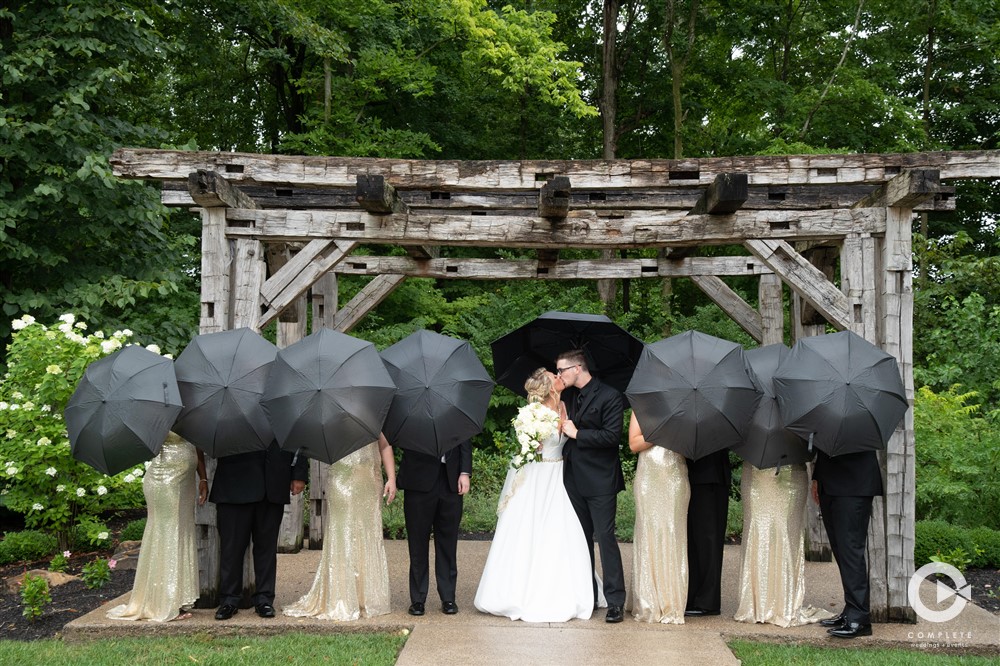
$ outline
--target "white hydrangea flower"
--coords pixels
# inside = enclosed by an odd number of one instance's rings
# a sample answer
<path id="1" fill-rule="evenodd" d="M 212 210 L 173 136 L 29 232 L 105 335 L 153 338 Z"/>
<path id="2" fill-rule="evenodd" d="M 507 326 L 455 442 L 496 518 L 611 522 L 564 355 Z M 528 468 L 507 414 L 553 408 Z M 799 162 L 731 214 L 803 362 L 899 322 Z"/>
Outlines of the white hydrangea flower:
<path id="1" fill-rule="evenodd" d="M 105 335 L 103 331 L 98 330 L 93 333 L 92 337 L 99 339 L 104 339 Z"/>
<path id="2" fill-rule="evenodd" d="M 45 446 L 51 444 L 51 440 L 44 436 L 37 441 L 37 445 L 41 446 Z"/>
<path id="3" fill-rule="evenodd" d="M 168 353 L 169 354 L 164 354 L 164 357 L 173 361 L 174 357 L 173 355 Z"/>
<path id="4" fill-rule="evenodd" d="M 15 411 L 19 410 L 21 406 L 16 403 L 14 403 L 10 405 L 9 410 L 11 411 Z"/>
<path id="5" fill-rule="evenodd" d="M 11 397 L 16 400 L 20 400 L 24 398 L 24 396 L 21 392 L 17 391 L 16 391 L 14 392 L 13 392 Z"/>
<path id="6" fill-rule="evenodd" d="M 11 465 L 7 467 L 6 472 L 8 476 L 13 476 L 17 474 L 18 470 L 18 468 L 12 465 Z"/>
<path id="7" fill-rule="evenodd" d="M 32 510 L 36 511 L 40 511 L 44 510 L 45 507 L 41 504 L 36 502 L 32 506 Z"/>
<path id="8" fill-rule="evenodd" d="M 56 333 L 55 331 L 47 330 L 45 333 L 45 337 L 49 340 L 54 340 L 56 337 Z"/>
<path id="9" fill-rule="evenodd" d="M 56 468 L 49 466 L 45 471 L 46 474 L 52 477 L 56 476 L 57 472 Z"/>
<path id="10" fill-rule="evenodd" d="M 59 365 L 51 364 L 46 367 L 46 373 L 56 375 L 62 374 L 63 371 Z"/>
<path id="11" fill-rule="evenodd" d="M 144 473 L 145 469 L 146 468 L 139 468 L 137 467 L 133 472 L 134 475 L 138 477 L 142 477 Z M 151 461 L 145 463 L 146 467 L 147 466 L 151 463 Z"/>
<path id="12" fill-rule="evenodd" d="M 6 432 L 6 437 L 9 439 L 13 439 L 17 436 L 17 432 L 16 431 L 12 429 L 8 429 Z"/>
<path id="13" fill-rule="evenodd" d="M 132 330 L 127 328 L 121 331 L 122 336 L 126 337 L 130 337 L 134 334 Z"/>
<path id="14" fill-rule="evenodd" d="M 80 487 L 79 486 L 76 490 L 76 496 L 81 497 L 85 496 L 86 492 L 84 488 Z"/>
<path id="15" fill-rule="evenodd" d="M 85 322 L 81 321 L 74 324 L 75 328 L 82 330 L 86 330 L 87 329 L 87 325 Z"/>
<path id="16" fill-rule="evenodd" d="M 51 405 L 43 405 L 40 409 L 41 412 L 51 412 Z"/>
<path id="17" fill-rule="evenodd" d="M 0 411 L 3 411 L 8 409 L 9 408 L 9 404 L 7 402 L 1 401 L 0 402 Z"/>
<path id="18" fill-rule="evenodd" d="M 29 325 L 21 319 L 11 321 L 11 327 L 13 331 L 21 330 L 27 327 Z"/>
<path id="19" fill-rule="evenodd" d="M 160 348 L 158 345 L 154 344 L 150 344 L 145 347 L 147 350 L 158 354 L 160 353 Z"/>
<path id="20" fill-rule="evenodd" d="M 67 323 L 63 323 L 56 327 L 62 333 L 67 335 L 72 333 L 73 331 L 72 325 Z"/>
<path id="21" fill-rule="evenodd" d="M 65 485 L 61 484 L 60 484 L 56 486 L 56 492 L 64 492 L 65 490 Z"/>
<path id="22" fill-rule="evenodd" d="M 75 316 L 71 313 L 66 313 L 59 316 L 58 319 L 60 321 L 69 324 L 73 324 L 75 320 Z"/>
<path id="23" fill-rule="evenodd" d="M 120 340 L 116 339 L 111 339 L 109 340 L 105 340 L 101 342 L 101 346 L 102 350 L 105 354 L 109 354 L 118 349 L 122 346 Z"/>
<path id="24" fill-rule="evenodd" d="M 106 495 L 108 491 L 105 486 L 102 485 L 97 487 L 97 494 L 100 496 Z"/>
<path id="25" fill-rule="evenodd" d="M 102 540 L 106 540 L 109 538 L 109 534 L 107 531 L 103 531 L 99 533 L 98 532 L 97 539 Z"/>
<path id="26" fill-rule="evenodd" d="M 136 477 L 132 474 L 128 474 L 123 478 L 124 482 L 129 483 L 133 483 L 136 479 Z"/>
<path id="27" fill-rule="evenodd" d="M 31 401 L 27 401 L 22 405 L 22 409 L 29 411 L 33 410 L 35 406 L 35 404 Z"/>

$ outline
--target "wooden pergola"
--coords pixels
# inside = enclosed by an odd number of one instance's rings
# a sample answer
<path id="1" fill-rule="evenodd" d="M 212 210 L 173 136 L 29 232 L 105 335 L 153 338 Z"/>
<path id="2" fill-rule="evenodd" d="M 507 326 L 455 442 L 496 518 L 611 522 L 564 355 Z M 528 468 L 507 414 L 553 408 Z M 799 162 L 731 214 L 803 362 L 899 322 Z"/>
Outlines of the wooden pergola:
<path id="1" fill-rule="evenodd" d="M 782 342 L 787 316 L 795 339 L 824 332 L 829 327 L 852 330 L 897 357 L 911 406 L 882 457 L 886 495 L 876 499 L 869 535 L 872 616 L 878 621 L 915 619 L 905 591 L 914 567 L 914 471 L 911 226 L 915 212 L 954 209 L 954 188 L 940 184 L 953 179 L 1000 178 L 1000 151 L 596 161 L 439 161 L 318 157 L 123 149 L 113 155 L 114 173 L 119 177 L 161 181 L 164 204 L 191 208 L 203 218 L 200 331 L 211 332 L 246 326 L 259 330 L 276 319 L 279 348 L 305 336 L 310 303 L 313 326 L 347 331 L 408 277 L 479 279 L 536 279 L 689 278 L 760 344 Z M 214 510 L 208 504 L 199 511 L 203 601 L 214 602 L 218 576 Z M 449 258 L 442 247 L 533 248 L 534 258 L 519 260 Z M 310 547 L 321 548 L 323 465 L 312 465 Z M 559 259 L 562 248 L 599 250 L 658 249 L 657 258 Z M 282 548 L 294 551 L 302 546 L 301 505 L 291 505 L 283 531 Z M 374 278 L 347 304 L 338 308 L 337 275 L 369 275 Z M 809 503 L 809 549 L 812 557 L 830 557 L 816 507 Z M 746 303 L 722 278 L 755 275 L 759 282 L 758 308 Z M 698 247 L 706 245 L 743 246 L 744 256 L 698 257 Z M 359 255 L 361 246 L 402 246 L 407 256 Z M 785 286 L 791 290 L 790 311 L 786 314 L 782 294 Z"/>

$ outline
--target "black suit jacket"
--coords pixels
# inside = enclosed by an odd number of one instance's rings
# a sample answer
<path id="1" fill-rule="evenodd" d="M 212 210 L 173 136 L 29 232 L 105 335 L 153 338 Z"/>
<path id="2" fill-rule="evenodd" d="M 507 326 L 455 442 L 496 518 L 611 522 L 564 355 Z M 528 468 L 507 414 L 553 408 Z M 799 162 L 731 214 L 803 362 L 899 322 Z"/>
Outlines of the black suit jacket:
<path id="1" fill-rule="evenodd" d="M 568 439 L 563 450 L 567 464 L 571 466 L 577 492 L 584 497 L 615 494 L 623 490 L 625 486 L 619 453 L 622 437 L 624 402 L 621 392 L 593 377 L 579 392 L 579 406 L 568 405 L 569 416 L 579 431 L 577 439 Z M 569 397 L 575 401 L 575 393 Z"/>
<path id="2" fill-rule="evenodd" d="M 881 469 L 875 452 L 871 451 L 835 456 L 830 456 L 818 450 L 812 477 L 819 482 L 820 492 L 829 496 L 875 497 L 883 495 L 883 485 Z"/>
<path id="3" fill-rule="evenodd" d="M 215 503 L 242 504 L 255 503 L 264 500 L 277 504 L 286 504 L 290 502 L 290 486 L 292 479 L 306 481 L 308 477 L 308 458 L 300 455 L 293 467 L 294 454 L 282 450 L 274 440 L 266 450 L 226 456 L 218 459 L 209 500 Z"/>
<path id="4" fill-rule="evenodd" d="M 441 460 L 439 456 L 404 449 L 397 477 L 397 488 L 404 490 L 413 490 L 421 492 L 426 492 L 430 491 L 438 477 Z M 445 463 L 448 482 L 452 492 L 457 492 L 457 482 L 461 473 L 472 474 L 472 449 L 471 442 L 467 440 L 458 446 L 445 453 Z"/>
<path id="5" fill-rule="evenodd" d="M 689 481 L 691 485 L 714 484 L 723 484 L 728 489 L 732 481 L 728 448 L 700 458 L 696 461 L 686 459 Z"/>

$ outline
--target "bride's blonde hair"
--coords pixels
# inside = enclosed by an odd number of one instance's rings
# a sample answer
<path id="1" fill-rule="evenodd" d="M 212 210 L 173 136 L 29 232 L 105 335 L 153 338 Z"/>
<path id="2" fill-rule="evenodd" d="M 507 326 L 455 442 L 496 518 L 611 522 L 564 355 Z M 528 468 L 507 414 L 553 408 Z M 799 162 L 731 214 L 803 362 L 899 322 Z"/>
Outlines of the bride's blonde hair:
<path id="1" fill-rule="evenodd" d="M 553 386 L 553 381 L 546 368 L 542 367 L 532 373 L 526 381 L 524 385 L 529 403 L 544 402 L 551 394 Z"/>

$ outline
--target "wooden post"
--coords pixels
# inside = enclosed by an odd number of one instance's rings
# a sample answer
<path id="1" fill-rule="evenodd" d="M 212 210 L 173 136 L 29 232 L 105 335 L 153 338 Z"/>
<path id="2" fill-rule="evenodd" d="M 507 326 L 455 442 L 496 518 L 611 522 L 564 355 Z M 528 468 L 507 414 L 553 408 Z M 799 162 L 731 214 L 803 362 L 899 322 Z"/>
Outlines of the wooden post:
<path id="1" fill-rule="evenodd" d="M 309 525 L 308 548 L 314 550 L 321 550 L 323 545 L 323 521 L 326 502 L 325 492 L 329 464 L 314 460 L 310 462 L 309 503 Z M 338 285 L 336 275 L 332 272 L 327 272 L 312 287 L 312 332 L 316 332 L 323 327 L 334 329 L 334 322 L 338 309 Z"/>
<path id="2" fill-rule="evenodd" d="M 759 341 L 762 346 L 781 343 L 784 341 L 784 321 L 782 287 L 781 279 L 773 274 L 765 274 L 760 276 L 758 288 L 758 296 L 760 316 L 760 325 L 761 337 Z"/>

